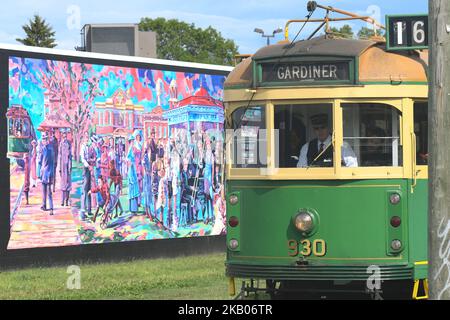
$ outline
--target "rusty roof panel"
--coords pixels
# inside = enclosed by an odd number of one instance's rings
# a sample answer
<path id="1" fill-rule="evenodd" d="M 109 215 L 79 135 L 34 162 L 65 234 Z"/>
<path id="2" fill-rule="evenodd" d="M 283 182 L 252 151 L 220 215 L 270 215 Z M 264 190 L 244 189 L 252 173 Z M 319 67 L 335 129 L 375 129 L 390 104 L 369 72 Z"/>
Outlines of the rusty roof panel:
<path id="1" fill-rule="evenodd" d="M 387 82 L 398 83 L 403 81 L 416 82 L 427 82 L 426 68 L 427 66 L 416 51 L 411 51 L 413 53 L 396 51 L 397 52 L 386 52 L 383 47 L 373 47 L 368 50 L 360 57 L 359 76 L 359 80 L 362 82 Z"/>
<path id="2" fill-rule="evenodd" d="M 288 57 L 306 55 L 304 56 L 309 56 L 313 55 L 320 56 L 326 55 L 331 56 L 337 56 L 356 57 L 361 55 L 367 49 L 376 44 L 376 42 L 368 40 L 336 39 L 326 38 L 323 36 L 309 40 L 299 41 L 293 44 L 292 48 L 288 49 L 289 44 L 278 44 L 264 47 L 256 52 L 253 57 L 254 60 L 258 60 L 276 57 Z"/>

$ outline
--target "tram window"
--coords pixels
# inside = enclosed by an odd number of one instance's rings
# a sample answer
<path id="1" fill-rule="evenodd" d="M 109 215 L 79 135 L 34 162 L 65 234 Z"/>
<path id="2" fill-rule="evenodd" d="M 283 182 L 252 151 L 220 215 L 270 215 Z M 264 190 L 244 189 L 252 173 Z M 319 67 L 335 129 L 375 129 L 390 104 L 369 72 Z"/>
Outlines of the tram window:
<path id="1" fill-rule="evenodd" d="M 278 136 L 276 147 L 277 152 L 276 167 L 280 168 L 301 167 L 333 167 L 333 149 L 331 144 L 332 112 L 332 104 L 291 104 L 289 105 L 275 105 L 275 111 L 274 118 Z"/>
<path id="2" fill-rule="evenodd" d="M 233 138 L 232 157 L 233 161 L 232 168 L 259 168 L 267 166 L 267 147 L 265 117 L 265 107 L 261 106 L 252 106 L 250 107 L 242 107 L 234 111 L 232 115 L 232 128 L 234 131 Z"/>
<path id="3" fill-rule="evenodd" d="M 362 103 L 349 103 L 347 104 L 342 104 L 343 112 L 343 122 L 344 142 L 351 146 L 355 153 L 358 159 L 358 163 L 363 167 L 389 166 L 394 167 L 402 166 L 402 149 L 400 135 L 400 112 L 392 106 L 384 104 Z"/>
<path id="4" fill-rule="evenodd" d="M 414 102 L 414 130 L 416 137 L 416 156 L 417 154 L 416 163 L 419 165 L 428 165 L 428 102 Z"/>

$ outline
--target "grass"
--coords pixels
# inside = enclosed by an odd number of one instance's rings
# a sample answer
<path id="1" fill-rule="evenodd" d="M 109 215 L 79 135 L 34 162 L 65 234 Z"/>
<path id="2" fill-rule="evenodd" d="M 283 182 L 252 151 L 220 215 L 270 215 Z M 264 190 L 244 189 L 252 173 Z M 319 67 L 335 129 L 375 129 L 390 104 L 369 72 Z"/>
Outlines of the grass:
<path id="1" fill-rule="evenodd" d="M 67 280 L 72 275 L 67 273 L 67 267 L 37 268 L 0 272 L 0 300 L 9 299 L 106 299 L 142 299 L 181 300 L 188 299 L 211 300 L 229 299 L 227 290 L 228 286 L 227 279 L 224 274 L 224 269 L 225 254 L 211 254 L 207 255 L 185 257 L 169 259 L 139 260 L 127 262 L 88 264 L 81 264 L 81 289 L 73 290 L 67 289 Z"/>

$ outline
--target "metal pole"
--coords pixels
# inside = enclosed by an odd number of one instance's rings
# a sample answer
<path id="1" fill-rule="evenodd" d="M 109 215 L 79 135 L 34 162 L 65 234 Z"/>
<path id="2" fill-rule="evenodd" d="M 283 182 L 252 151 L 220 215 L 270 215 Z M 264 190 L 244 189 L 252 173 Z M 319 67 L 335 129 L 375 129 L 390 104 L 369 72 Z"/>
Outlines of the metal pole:
<path id="1" fill-rule="evenodd" d="M 450 299 L 450 174 L 450 69 L 448 62 L 450 58 L 450 4 L 448 0 L 429 0 L 429 30 L 430 44 L 429 95 L 429 149 L 430 154 L 429 167 L 429 207 L 428 226 L 429 230 L 428 239 L 429 277 L 430 300 Z"/>

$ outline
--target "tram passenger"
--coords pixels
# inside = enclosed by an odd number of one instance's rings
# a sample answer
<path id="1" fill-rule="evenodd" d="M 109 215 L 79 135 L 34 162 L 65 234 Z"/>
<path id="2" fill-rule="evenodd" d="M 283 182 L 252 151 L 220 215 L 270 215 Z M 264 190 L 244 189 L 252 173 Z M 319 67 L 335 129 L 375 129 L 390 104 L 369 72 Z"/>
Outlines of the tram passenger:
<path id="1" fill-rule="evenodd" d="M 392 166 L 392 154 L 386 154 L 383 149 L 383 139 L 386 135 L 385 131 L 378 127 L 367 128 L 367 145 L 361 149 L 361 154 L 362 166 Z"/>
<path id="2" fill-rule="evenodd" d="M 303 145 L 300 152 L 299 160 L 296 167 L 306 167 L 310 166 L 327 167 L 333 167 L 333 148 L 331 145 L 332 141 L 328 124 L 328 114 L 318 114 L 312 116 L 310 119 L 317 137 Z M 344 166 L 349 167 L 357 167 L 358 163 L 357 158 L 354 152 L 348 144 L 344 142 L 342 149 L 342 161 Z"/>

